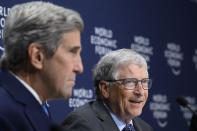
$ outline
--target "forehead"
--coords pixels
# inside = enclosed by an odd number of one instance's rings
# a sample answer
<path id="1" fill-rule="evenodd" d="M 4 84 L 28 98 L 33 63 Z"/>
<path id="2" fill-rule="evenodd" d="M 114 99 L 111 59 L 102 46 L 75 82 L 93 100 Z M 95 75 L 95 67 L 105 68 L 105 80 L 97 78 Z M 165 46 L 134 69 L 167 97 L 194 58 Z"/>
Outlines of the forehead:
<path id="1" fill-rule="evenodd" d="M 77 48 L 81 49 L 80 35 L 80 31 L 76 29 L 72 30 L 68 32 L 62 34 L 62 38 L 60 43 L 60 47 L 61 46 L 64 48 Z"/>
<path id="2" fill-rule="evenodd" d="M 129 64 L 124 65 L 120 67 L 119 67 L 117 71 L 118 73 L 117 77 L 119 78 L 117 79 L 130 78 L 135 78 L 139 79 L 148 78 L 148 73 L 146 68 L 142 66 L 140 66 L 136 64 L 131 63 Z"/>

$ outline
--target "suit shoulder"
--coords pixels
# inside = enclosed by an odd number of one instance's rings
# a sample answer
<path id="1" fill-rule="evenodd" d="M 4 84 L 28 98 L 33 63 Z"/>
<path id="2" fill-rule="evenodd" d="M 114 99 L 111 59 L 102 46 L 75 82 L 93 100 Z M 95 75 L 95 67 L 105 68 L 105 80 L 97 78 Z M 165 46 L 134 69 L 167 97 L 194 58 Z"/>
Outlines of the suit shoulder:
<path id="1" fill-rule="evenodd" d="M 10 94 L 9 96 L 9 94 L 5 89 L 0 87 L 0 108 L 1 106 L 0 111 L 0 115 L 3 116 L 1 115 L 9 117 L 11 117 L 9 118 L 19 116 L 21 110 L 21 112 L 22 112 L 24 108 L 23 107 L 20 103 L 16 102 Z"/>
<path id="2" fill-rule="evenodd" d="M 76 115 L 85 116 L 89 116 L 87 115 L 93 113 L 93 110 L 91 104 L 92 106 L 92 102 L 88 102 L 90 103 L 87 103 L 84 105 L 78 108 L 71 112 L 68 116 L 71 115 Z"/>
<path id="3" fill-rule="evenodd" d="M 133 123 L 134 121 L 134 127 L 135 125 L 137 129 L 138 128 L 143 131 L 143 130 L 148 131 L 153 131 L 153 128 L 146 122 L 139 117 L 135 117 L 137 118 L 134 118 Z"/>

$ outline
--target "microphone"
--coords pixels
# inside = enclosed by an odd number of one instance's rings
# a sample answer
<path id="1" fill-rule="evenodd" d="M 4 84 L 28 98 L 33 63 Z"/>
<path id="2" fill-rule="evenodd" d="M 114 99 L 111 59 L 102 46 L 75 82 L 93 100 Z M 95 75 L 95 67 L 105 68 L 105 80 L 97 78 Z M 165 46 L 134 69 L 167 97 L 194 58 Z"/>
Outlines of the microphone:
<path id="1" fill-rule="evenodd" d="M 196 117 L 197 115 L 197 114 L 191 107 L 188 103 L 188 102 L 183 96 L 179 96 L 176 98 L 176 102 L 182 106 L 188 108 Z"/>
<path id="2" fill-rule="evenodd" d="M 62 127 L 59 125 L 53 123 L 52 125 L 51 123 L 50 131 L 64 131 Z"/>

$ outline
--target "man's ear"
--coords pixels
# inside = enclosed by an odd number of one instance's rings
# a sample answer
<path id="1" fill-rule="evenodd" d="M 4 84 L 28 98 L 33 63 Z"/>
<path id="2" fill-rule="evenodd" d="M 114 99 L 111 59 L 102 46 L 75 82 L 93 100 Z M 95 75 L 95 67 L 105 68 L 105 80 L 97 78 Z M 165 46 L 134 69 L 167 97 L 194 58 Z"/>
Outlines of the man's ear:
<path id="1" fill-rule="evenodd" d="M 33 43 L 29 45 L 28 50 L 28 54 L 30 63 L 34 68 L 38 69 L 42 69 L 43 65 L 44 57 L 44 50 L 42 45 L 34 43 Z"/>
<path id="2" fill-rule="evenodd" d="M 102 79 L 99 83 L 99 88 L 101 93 L 105 100 L 106 99 L 109 97 L 109 93 L 108 86 L 107 82 L 103 80 Z"/>

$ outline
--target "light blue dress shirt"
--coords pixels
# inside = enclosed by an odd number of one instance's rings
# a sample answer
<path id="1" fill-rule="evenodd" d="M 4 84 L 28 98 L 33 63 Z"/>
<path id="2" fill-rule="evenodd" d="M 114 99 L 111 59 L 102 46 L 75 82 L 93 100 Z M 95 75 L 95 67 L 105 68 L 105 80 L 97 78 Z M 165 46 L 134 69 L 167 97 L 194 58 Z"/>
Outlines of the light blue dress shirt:
<path id="1" fill-rule="evenodd" d="M 104 103 L 103 102 L 104 105 L 110 113 L 110 114 L 112 118 L 116 124 L 120 131 L 124 130 L 123 129 L 126 125 L 127 124 L 132 124 L 133 126 L 133 121 L 132 120 L 128 123 L 126 123 L 120 119 L 119 119 L 117 115 L 114 114 L 108 106 Z"/>

